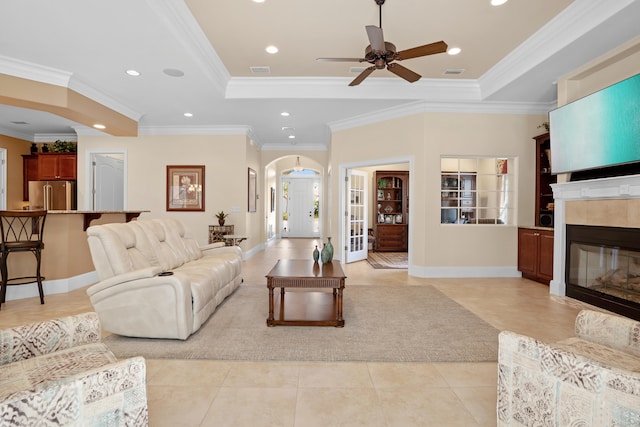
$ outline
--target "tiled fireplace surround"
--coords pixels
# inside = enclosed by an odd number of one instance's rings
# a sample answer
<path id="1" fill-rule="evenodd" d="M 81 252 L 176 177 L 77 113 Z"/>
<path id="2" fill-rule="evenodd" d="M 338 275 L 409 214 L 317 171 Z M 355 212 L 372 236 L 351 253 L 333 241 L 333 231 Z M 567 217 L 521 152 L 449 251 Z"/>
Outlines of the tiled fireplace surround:
<path id="1" fill-rule="evenodd" d="M 554 217 L 555 224 L 554 231 L 554 264 L 553 279 L 550 284 L 550 294 L 564 296 L 566 292 L 565 274 L 566 262 L 566 224 L 635 228 L 640 230 L 640 175 L 634 175 L 573 182 L 565 182 L 552 185 L 553 189 L 555 206 Z"/>

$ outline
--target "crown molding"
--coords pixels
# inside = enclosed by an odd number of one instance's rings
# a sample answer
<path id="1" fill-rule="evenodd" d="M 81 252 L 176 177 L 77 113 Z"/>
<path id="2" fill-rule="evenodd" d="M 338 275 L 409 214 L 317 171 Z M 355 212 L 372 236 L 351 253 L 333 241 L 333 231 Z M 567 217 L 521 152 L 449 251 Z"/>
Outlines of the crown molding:
<path id="1" fill-rule="evenodd" d="M 234 135 L 251 136 L 251 127 L 243 125 L 217 126 L 139 126 L 139 135 Z"/>
<path id="2" fill-rule="evenodd" d="M 59 133 L 61 134 L 53 133 L 36 133 L 34 136 L 34 142 L 53 142 L 59 140 L 74 142 L 77 142 L 77 133 Z"/>
<path id="3" fill-rule="evenodd" d="M 274 151 L 297 152 L 323 151 L 329 150 L 327 146 L 323 144 L 266 144 L 260 147 L 261 151 Z"/>
<path id="4" fill-rule="evenodd" d="M 54 68 L 0 55 L 0 73 L 35 81 L 60 86 L 67 87 L 72 76 L 72 73 Z"/>
<path id="5" fill-rule="evenodd" d="M 398 99 L 480 100 L 480 88 L 476 80 L 466 79 L 428 79 L 424 78 L 412 84 L 397 78 L 369 78 L 364 84 L 346 89 L 351 79 L 347 78 L 328 77 L 324 78 L 308 77 L 295 77 L 291 78 L 281 77 L 232 77 L 227 86 L 226 99 L 298 99 L 302 98 L 329 99 Z"/>
<path id="6" fill-rule="evenodd" d="M 419 114 L 436 112 L 441 113 L 447 112 L 454 113 L 512 114 L 521 114 L 525 115 L 534 114 L 547 114 L 551 109 L 555 108 L 556 103 L 527 103 L 505 102 L 474 101 L 472 102 L 446 102 L 418 101 L 416 102 L 373 112 L 338 121 L 331 122 L 327 124 L 332 132 L 334 132 L 377 123 L 388 120 Z"/>
<path id="7" fill-rule="evenodd" d="M 231 76 L 195 18 L 184 1 L 166 0 L 147 0 L 148 6 L 158 14 L 163 20 L 172 33 L 180 42 L 186 50 L 191 52 L 204 69 L 204 74 L 209 77 L 211 81 L 220 93 L 224 93 Z"/>
<path id="8" fill-rule="evenodd" d="M 142 114 L 133 110 L 90 85 L 73 74 L 69 82 L 68 88 L 118 113 L 123 115 L 132 120 L 137 122 L 141 119 Z"/>
<path id="9" fill-rule="evenodd" d="M 487 98 L 562 50 L 582 36 L 637 0 L 582 0 L 573 2 L 559 14 L 550 21 L 479 78 L 479 83 L 482 90 L 482 99 Z"/>

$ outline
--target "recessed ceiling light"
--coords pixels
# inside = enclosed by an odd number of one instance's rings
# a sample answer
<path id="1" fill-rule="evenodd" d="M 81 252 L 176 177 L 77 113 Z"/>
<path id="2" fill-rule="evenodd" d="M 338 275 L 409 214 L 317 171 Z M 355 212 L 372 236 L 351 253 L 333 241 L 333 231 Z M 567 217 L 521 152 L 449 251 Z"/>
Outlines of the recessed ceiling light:
<path id="1" fill-rule="evenodd" d="M 289 135 L 288 138 L 291 139 L 295 139 L 296 138 L 295 135 Z"/>
<path id="2" fill-rule="evenodd" d="M 456 55 L 460 53 L 461 51 L 462 50 L 458 47 L 452 47 L 448 49 L 447 52 L 450 55 Z"/>
<path id="3" fill-rule="evenodd" d="M 265 51 L 271 54 L 274 54 L 278 52 L 278 48 L 277 47 L 273 45 L 270 45 L 266 47 Z"/>
<path id="4" fill-rule="evenodd" d="M 192 117 L 193 115 L 193 114 L 189 112 L 185 112 L 184 115 L 186 117 Z"/>
<path id="5" fill-rule="evenodd" d="M 130 76 L 137 77 L 141 75 L 142 74 L 138 71 L 133 69 L 128 69 L 130 70 L 126 70 L 126 74 Z"/>
<path id="6" fill-rule="evenodd" d="M 101 124 L 94 124 L 93 127 L 97 129 L 105 129 L 106 127 L 105 125 Z"/>
<path id="7" fill-rule="evenodd" d="M 266 1 L 264 0 L 253 0 L 253 2 L 258 3 L 263 3 Z"/>
<path id="8" fill-rule="evenodd" d="M 498 6 L 503 4 L 507 2 L 509 0 L 491 0 L 491 5 L 496 6 Z"/>
<path id="9" fill-rule="evenodd" d="M 295 129 L 294 127 L 284 126 L 282 126 L 281 129 L 283 131 L 294 131 Z"/>
<path id="10" fill-rule="evenodd" d="M 287 117 L 291 114 L 289 113 L 285 111 L 281 113 L 281 116 Z"/>
<path id="11" fill-rule="evenodd" d="M 173 77 L 180 77 L 184 76 L 184 72 L 182 70 L 170 68 L 167 68 L 162 71 L 167 75 Z"/>

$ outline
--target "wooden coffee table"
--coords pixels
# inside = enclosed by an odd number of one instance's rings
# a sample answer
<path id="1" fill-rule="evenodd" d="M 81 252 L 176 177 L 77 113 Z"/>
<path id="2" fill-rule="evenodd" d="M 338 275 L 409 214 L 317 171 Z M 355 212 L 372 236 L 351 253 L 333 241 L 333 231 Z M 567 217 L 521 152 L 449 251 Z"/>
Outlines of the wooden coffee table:
<path id="1" fill-rule="evenodd" d="M 344 321 L 342 316 L 343 304 L 343 293 L 346 277 L 338 260 L 327 264 L 315 263 L 310 260 L 279 260 L 267 275 L 267 285 L 269 292 L 269 315 L 267 319 L 267 326 L 285 325 L 298 326 L 327 326 L 344 327 Z M 280 298 L 275 301 L 274 288 L 281 288 Z M 285 288 L 299 288 L 294 291 L 285 292 Z M 306 291 L 311 288 L 318 291 Z M 277 310 L 278 318 L 274 318 Z M 333 289 L 328 293 L 326 289 Z"/>

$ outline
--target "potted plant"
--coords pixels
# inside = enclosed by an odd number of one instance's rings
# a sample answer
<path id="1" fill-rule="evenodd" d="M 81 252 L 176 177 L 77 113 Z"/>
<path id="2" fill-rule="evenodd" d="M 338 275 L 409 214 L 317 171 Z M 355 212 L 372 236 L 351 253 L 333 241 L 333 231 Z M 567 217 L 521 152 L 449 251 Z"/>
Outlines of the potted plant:
<path id="1" fill-rule="evenodd" d="M 218 220 L 219 225 L 222 226 L 225 224 L 225 219 L 230 215 L 223 211 L 219 211 L 219 212 L 215 214 L 215 216 Z"/>

